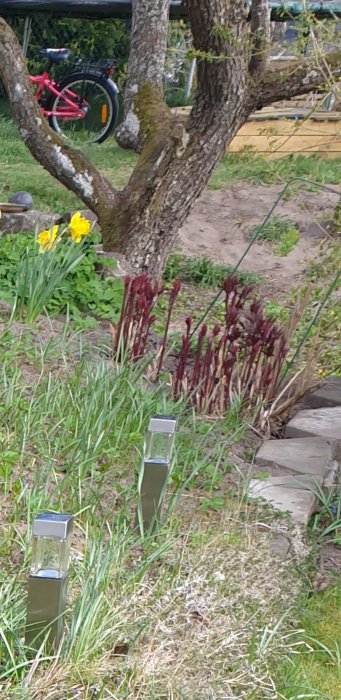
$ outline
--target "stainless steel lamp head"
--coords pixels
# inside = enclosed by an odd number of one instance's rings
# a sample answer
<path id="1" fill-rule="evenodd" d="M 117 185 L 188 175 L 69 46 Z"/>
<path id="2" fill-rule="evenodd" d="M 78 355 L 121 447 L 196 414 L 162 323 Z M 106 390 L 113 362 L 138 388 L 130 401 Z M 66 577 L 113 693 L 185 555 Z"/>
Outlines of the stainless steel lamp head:
<path id="1" fill-rule="evenodd" d="M 150 419 L 148 427 L 148 432 L 162 433 L 166 433 L 171 434 L 175 433 L 176 427 L 176 418 L 171 416 L 156 415 Z"/>
<path id="2" fill-rule="evenodd" d="M 43 512 L 34 519 L 32 527 L 32 535 L 39 537 L 51 537 L 63 540 L 67 539 L 68 535 L 71 533 L 73 525 L 73 515 L 59 514 L 47 512 Z"/>

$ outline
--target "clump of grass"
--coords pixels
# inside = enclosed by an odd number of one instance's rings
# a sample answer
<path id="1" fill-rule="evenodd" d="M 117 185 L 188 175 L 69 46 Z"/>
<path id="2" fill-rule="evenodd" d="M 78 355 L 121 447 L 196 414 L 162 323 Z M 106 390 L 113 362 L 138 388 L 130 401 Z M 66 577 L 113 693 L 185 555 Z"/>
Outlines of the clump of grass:
<path id="1" fill-rule="evenodd" d="M 168 257 L 164 273 L 164 277 L 165 281 L 171 281 L 177 279 L 189 284 L 196 284 L 203 287 L 216 287 L 221 286 L 226 278 L 232 274 L 233 270 L 232 266 L 224 265 L 220 265 L 207 258 L 191 258 L 179 253 L 174 253 Z M 238 280 L 242 283 L 247 285 L 260 283 L 260 278 L 258 274 L 241 271 L 237 273 Z"/>
<path id="2" fill-rule="evenodd" d="M 299 233 L 294 222 L 285 217 L 278 217 L 274 216 L 264 225 L 253 228 L 249 235 L 250 238 L 257 237 L 258 239 L 278 244 L 274 246 L 274 253 L 277 255 L 284 256 L 288 255 L 299 241 Z"/>
<path id="3" fill-rule="evenodd" d="M 320 503 L 320 509 L 318 513 L 314 515 L 311 521 L 311 529 L 318 537 L 321 542 L 331 542 L 337 545 L 341 545 L 341 495 L 338 483 L 337 486 L 328 490 L 322 489 L 316 485 L 313 490 Z"/>
<path id="4" fill-rule="evenodd" d="M 341 250 L 338 242 L 330 241 L 321 244 L 319 252 L 319 257 L 310 263 L 307 270 L 307 278 L 313 282 L 319 284 L 324 280 L 333 276 L 337 273 L 341 266 Z"/>
<path id="5" fill-rule="evenodd" d="M 287 256 L 294 248 L 298 242 L 300 237 L 298 229 L 292 228 L 282 234 L 281 238 L 277 245 L 274 248 L 274 254 L 281 256 Z"/>
<path id="6" fill-rule="evenodd" d="M 335 235 L 340 235 L 341 231 L 341 204 L 338 204 L 335 209 L 334 211 L 332 223 L 331 228 L 331 233 Z"/>

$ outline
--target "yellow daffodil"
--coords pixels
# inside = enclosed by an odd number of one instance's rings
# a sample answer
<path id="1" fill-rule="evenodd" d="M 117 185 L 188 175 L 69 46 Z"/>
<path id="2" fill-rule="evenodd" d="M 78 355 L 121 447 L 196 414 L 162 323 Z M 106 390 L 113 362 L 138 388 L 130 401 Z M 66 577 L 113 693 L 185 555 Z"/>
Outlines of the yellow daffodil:
<path id="1" fill-rule="evenodd" d="M 90 222 L 81 215 L 80 212 L 76 212 L 71 218 L 69 225 L 70 237 L 75 243 L 79 243 L 83 237 L 89 234 L 91 226 Z"/>
<path id="2" fill-rule="evenodd" d="M 56 240 L 58 232 L 58 226 L 53 226 L 51 229 L 45 230 L 39 233 L 37 238 L 37 242 L 40 247 L 40 252 L 44 252 L 50 250 L 53 246 Z"/>

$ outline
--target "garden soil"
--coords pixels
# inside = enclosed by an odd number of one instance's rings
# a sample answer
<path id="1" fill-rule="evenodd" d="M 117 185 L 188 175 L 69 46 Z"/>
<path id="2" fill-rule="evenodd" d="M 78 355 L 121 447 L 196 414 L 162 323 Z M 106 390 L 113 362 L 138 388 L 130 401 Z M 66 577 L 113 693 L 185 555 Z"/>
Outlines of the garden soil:
<path id="1" fill-rule="evenodd" d="M 190 215 L 180 232 L 180 247 L 184 254 L 193 257 L 207 257 L 220 264 L 236 265 L 244 253 L 249 241 L 250 234 L 255 227 L 260 225 L 269 212 L 281 190 L 281 186 L 256 185 L 240 182 L 225 190 L 206 190 L 194 206 Z M 310 261 L 319 255 L 321 242 L 331 238 L 330 227 L 334 209 L 340 201 L 341 186 L 331 186 L 335 193 L 324 191 L 301 191 L 281 200 L 272 216 L 288 218 L 295 223 L 300 233 L 300 240 L 287 256 L 274 255 L 273 244 L 263 241 L 255 242 L 240 267 L 241 270 L 259 274 L 263 280 L 262 289 L 269 295 L 279 299 L 294 287 L 298 287 Z"/>

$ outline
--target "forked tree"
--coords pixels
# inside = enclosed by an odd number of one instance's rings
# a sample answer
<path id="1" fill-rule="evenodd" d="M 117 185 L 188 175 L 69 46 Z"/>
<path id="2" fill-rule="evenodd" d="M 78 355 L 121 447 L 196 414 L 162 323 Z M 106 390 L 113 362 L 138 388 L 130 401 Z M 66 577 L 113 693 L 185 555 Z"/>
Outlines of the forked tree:
<path id="1" fill-rule="evenodd" d="M 227 146 L 252 112 L 274 102 L 310 92 L 340 73 L 341 51 L 327 54 L 319 61 L 314 57 L 294 61 L 281 70 L 267 62 L 269 17 L 267 0 L 253 0 L 252 4 L 239 0 L 186 0 L 197 60 L 197 88 L 189 118 L 185 123 L 172 113 L 163 100 L 162 71 L 165 55 L 168 20 L 169 0 L 133 0 L 132 42 L 125 99 L 125 120 L 118 132 L 119 143 L 126 147 L 132 146 L 141 153 L 126 187 L 116 190 L 87 158 L 61 140 L 42 119 L 30 86 L 26 67 L 18 41 L 7 23 L 0 18 L 0 75 L 9 96 L 13 114 L 23 139 L 35 158 L 57 179 L 76 194 L 97 216 L 101 228 L 104 250 L 122 253 L 136 272 L 146 272 L 156 278 L 160 277 L 167 257 L 176 239 L 179 228 L 187 217 L 193 203 L 203 190 Z"/>

